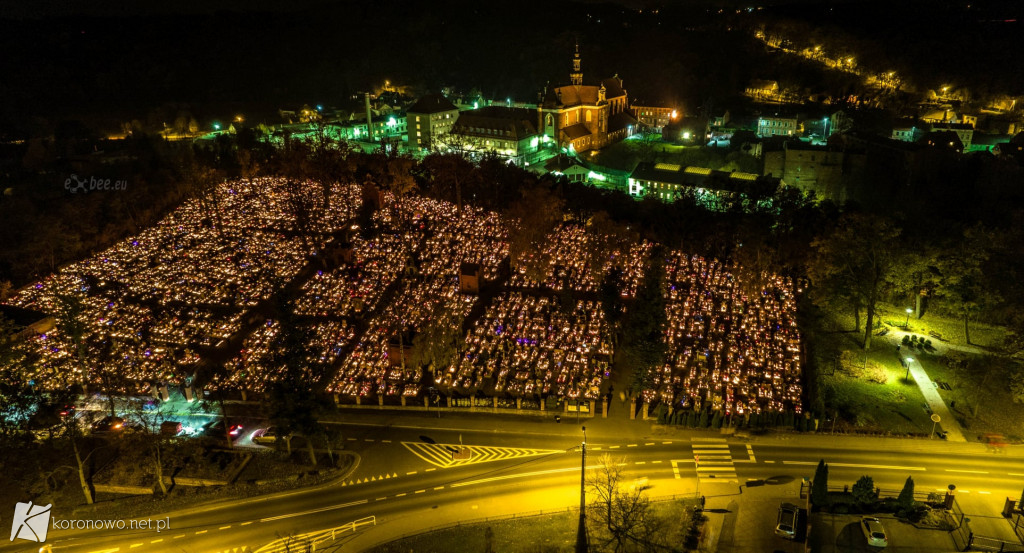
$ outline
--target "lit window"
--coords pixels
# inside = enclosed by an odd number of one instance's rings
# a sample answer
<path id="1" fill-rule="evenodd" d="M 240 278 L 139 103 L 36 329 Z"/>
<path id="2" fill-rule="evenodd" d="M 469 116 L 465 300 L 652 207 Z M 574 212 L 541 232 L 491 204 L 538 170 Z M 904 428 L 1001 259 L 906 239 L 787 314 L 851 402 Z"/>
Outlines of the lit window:
<path id="1" fill-rule="evenodd" d="M 420 116 L 417 115 L 416 117 L 416 121 L 419 122 L 420 120 Z"/>
<path id="2" fill-rule="evenodd" d="M 416 135 L 417 137 L 421 137 L 421 132 L 419 131 L 417 131 Z"/>

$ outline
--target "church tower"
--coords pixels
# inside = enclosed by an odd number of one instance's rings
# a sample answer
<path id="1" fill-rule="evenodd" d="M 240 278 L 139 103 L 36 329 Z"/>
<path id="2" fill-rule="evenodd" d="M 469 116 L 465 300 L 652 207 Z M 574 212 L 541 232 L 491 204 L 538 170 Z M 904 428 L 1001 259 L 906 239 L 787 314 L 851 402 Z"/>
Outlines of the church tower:
<path id="1" fill-rule="evenodd" d="M 575 52 L 573 60 L 573 71 L 570 75 L 571 84 L 578 87 L 583 85 L 583 75 L 581 69 L 581 62 L 578 44 L 578 41 L 575 48 Z"/>

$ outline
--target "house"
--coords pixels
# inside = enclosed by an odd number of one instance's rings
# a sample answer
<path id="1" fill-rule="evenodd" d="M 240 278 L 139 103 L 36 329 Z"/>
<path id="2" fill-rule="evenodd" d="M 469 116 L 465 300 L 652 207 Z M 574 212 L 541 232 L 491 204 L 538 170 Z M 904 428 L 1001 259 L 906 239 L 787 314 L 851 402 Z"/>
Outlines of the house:
<path id="1" fill-rule="evenodd" d="M 679 116 L 678 110 L 667 107 L 645 106 L 637 106 L 635 104 L 632 108 L 636 118 L 639 123 L 657 132 L 659 132 L 671 122 L 677 120 Z"/>
<path id="2" fill-rule="evenodd" d="M 496 105 L 460 112 L 450 131 L 449 142 L 450 147 L 472 152 L 492 152 L 501 157 L 523 164 L 529 161 L 528 157 L 537 152 L 540 141 L 539 134 L 535 126 L 535 111 L 523 108 L 513 108 Z"/>
<path id="3" fill-rule="evenodd" d="M 902 126 L 894 127 L 891 137 L 893 140 L 897 140 L 905 142 L 917 142 L 924 134 L 924 130 L 914 125 L 904 125 Z"/>
<path id="4" fill-rule="evenodd" d="M 745 88 L 745 95 L 756 100 L 765 101 L 777 101 L 780 94 L 780 89 L 777 81 L 755 79 Z"/>
<path id="5" fill-rule="evenodd" d="M 775 116 L 763 116 L 758 118 L 757 127 L 757 133 L 759 137 L 780 136 L 789 136 L 787 137 L 799 136 L 802 132 L 802 127 L 796 117 Z"/>
<path id="6" fill-rule="evenodd" d="M 949 149 L 959 153 L 963 153 L 964 146 L 956 132 L 947 130 L 945 131 L 933 131 L 925 135 L 918 143 L 933 148 Z"/>
<path id="7" fill-rule="evenodd" d="M 974 132 L 974 126 L 966 123 L 936 123 L 932 125 L 932 132 L 950 131 L 955 133 L 962 143 L 963 151 L 968 151 L 972 143 Z"/>
<path id="8" fill-rule="evenodd" d="M 432 94 L 421 98 L 407 110 L 408 146 L 410 150 L 417 152 L 435 150 L 440 144 L 439 139 L 446 137 L 459 115 L 459 109 L 442 94 Z"/>
<path id="9" fill-rule="evenodd" d="M 574 157 L 562 155 L 558 155 L 548 160 L 544 166 L 545 172 L 551 173 L 557 175 L 564 175 L 570 182 L 588 182 L 592 170 Z"/>

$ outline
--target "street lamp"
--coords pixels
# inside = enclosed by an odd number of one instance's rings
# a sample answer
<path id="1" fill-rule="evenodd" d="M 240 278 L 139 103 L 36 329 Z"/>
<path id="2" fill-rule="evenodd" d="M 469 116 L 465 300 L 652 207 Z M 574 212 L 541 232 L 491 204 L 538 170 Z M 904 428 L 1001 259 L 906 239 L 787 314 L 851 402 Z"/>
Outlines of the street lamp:
<path id="1" fill-rule="evenodd" d="M 585 510 L 586 506 L 585 499 L 585 481 L 586 459 L 586 429 L 584 425 L 582 428 L 583 434 L 583 441 L 581 445 L 581 479 L 579 520 L 575 553 L 588 553 L 588 543 L 585 518 Z"/>
<path id="2" fill-rule="evenodd" d="M 905 329 L 909 329 L 909 319 L 910 315 L 913 311 L 913 309 L 911 308 L 906 308 L 905 310 L 907 315 L 905 325 L 904 324 Z"/>
<path id="3" fill-rule="evenodd" d="M 905 364 L 907 368 L 907 371 L 905 375 L 905 381 L 909 381 L 910 365 L 910 363 L 914 361 L 915 360 L 911 357 L 907 357 L 905 360 Z"/>

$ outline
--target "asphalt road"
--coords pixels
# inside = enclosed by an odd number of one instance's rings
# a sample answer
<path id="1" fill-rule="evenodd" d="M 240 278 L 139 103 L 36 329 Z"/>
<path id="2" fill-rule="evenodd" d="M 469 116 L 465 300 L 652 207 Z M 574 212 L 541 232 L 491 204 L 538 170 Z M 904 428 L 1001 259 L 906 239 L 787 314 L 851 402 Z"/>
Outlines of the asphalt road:
<path id="1" fill-rule="evenodd" d="M 54 552 L 83 553 L 143 551 L 196 552 L 255 551 L 276 539 L 335 528 L 335 541 L 321 544 L 317 551 L 357 551 L 410 533 L 463 520 L 542 510 L 563 510 L 579 505 L 580 438 L 568 437 L 562 427 L 526 426 L 530 431 L 500 433 L 494 430 L 427 430 L 394 426 L 346 425 L 347 449 L 360 454 L 360 464 L 349 480 L 331 485 L 197 507 L 189 511 L 152 516 L 170 523 L 167 530 L 50 530 L 47 542 Z M 997 511 L 1004 496 L 1019 497 L 1024 483 L 1024 457 L 986 453 L 970 445 L 946 444 L 929 452 L 875 449 L 883 440 L 837 441 L 835 446 L 819 436 L 786 441 L 725 439 L 717 436 L 697 437 L 618 438 L 608 432 L 588 438 L 588 469 L 610 462 L 622 465 L 626 481 L 646 478 L 652 498 L 698 492 L 709 497 L 733 495 L 742 503 L 744 490 L 751 486 L 790 483 L 812 475 L 819 458 L 830 464 L 830 484 L 852 484 L 862 475 L 871 475 L 879 488 L 899 490 L 907 476 L 913 476 L 919 491 L 944 491 L 949 483 L 976 502 L 987 498 Z M 0 547 L 0 551 L 37 551 L 37 544 L 21 541 Z M 469 460 L 453 461 L 452 453 L 462 441 L 472 453 Z M 374 517 L 354 532 L 344 524 Z"/>

